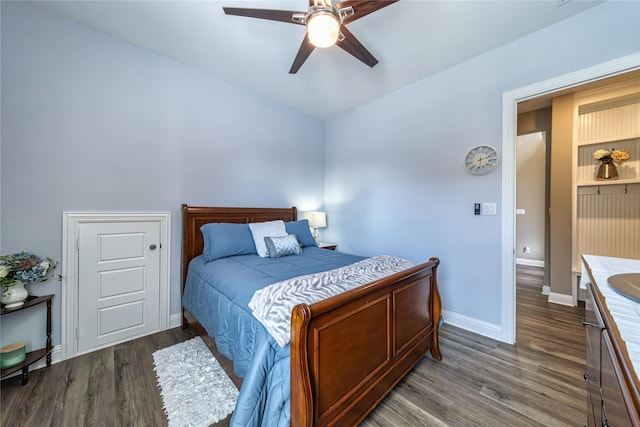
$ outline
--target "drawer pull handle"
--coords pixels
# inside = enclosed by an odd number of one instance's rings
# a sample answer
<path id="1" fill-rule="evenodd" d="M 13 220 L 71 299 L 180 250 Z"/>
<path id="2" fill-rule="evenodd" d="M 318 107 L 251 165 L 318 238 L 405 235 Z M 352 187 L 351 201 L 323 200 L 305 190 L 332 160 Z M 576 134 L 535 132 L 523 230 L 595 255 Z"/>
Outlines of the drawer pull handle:
<path id="1" fill-rule="evenodd" d="M 590 322 L 587 321 L 583 319 L 582 322 L 582 326 L 586 327 L 587 326 L 596 328 L 600 329 L 604 329 L 602 325 Z"/>
<path id="2" fill-rule="evenodd" d="M 585 371 L 583 374 L 583 378 L 586 380 L 597 382 L 598 382 L 598 378 L 595 377 L 587 374 Z"/>

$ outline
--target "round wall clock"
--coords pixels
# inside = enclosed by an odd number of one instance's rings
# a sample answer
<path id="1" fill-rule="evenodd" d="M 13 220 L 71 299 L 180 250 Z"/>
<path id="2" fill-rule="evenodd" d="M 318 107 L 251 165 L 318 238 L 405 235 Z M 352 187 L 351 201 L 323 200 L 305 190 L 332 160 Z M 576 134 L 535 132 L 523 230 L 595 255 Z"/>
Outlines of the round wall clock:
<path id="1" fill-rule="evenodd" d="M 499 154 L 495 148 L 487 145 L 480 145 L 470 149 L 465 156 L 465 167 L 468 172 L 477 175 L 483 175 L 491 172 L 497 168 L 500 158 Z"/>

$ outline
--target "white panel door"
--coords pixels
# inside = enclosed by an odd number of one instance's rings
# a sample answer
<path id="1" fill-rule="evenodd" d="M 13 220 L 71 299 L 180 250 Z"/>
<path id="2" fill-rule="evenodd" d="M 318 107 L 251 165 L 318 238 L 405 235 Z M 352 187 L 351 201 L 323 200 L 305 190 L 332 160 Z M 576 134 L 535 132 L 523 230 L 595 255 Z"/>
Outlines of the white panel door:
<path id="1" fill-rule="evenodd" d="M 160 313 L 160 223 L 155 221 L 141 222 L 115 222 L 84 223 L 80 225 L 78 240 L 78 323 L 76 333 L 78 354 L 83 353 L 152 333 L 161 330 Z"/>

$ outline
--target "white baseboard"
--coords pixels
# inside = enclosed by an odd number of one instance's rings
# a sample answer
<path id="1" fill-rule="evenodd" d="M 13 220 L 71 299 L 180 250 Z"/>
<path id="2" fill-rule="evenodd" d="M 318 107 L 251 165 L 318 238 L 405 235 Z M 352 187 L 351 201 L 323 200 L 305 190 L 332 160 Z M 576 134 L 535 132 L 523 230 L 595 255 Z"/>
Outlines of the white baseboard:
<path id="1" fill-rule="evenodd" d="M 448 311 L 443 310 L 442 315 L 445 323 L 500 341 L 502 341 L 502 334 L 500 326 Z M 52 356 L 52 365 L 62 361 L 62 345 L 57 345 L 53 347 Z M 169 327 L 172 328 L 181 326 L 182 313 L 170 314 L 170 323 Z M 46 360 L 44 358 L 30 366 L 30 371 L 46 367 Z M 554 294 L 562 297 L 566 297 L 572 302 L 571 295 Z M 19 375 L 22 371 L 18 371 L 13 375 Z"/>
<path id="2" fill-rule="evenodd" d="M 571 295 L 555 293 L 553 292 L 549 292 L 548 296 L 548 300 L 549 302 L 567 306 L 574 306 L 573 300 L 573 296 Z"/>
<path id="3" fill-rule="evenodd" d="M 52 356 L 52 364 L 58 363 L 59 362 L 63 360 L 62 357 L 62 346 L 60 345 L 55 345 L 51 354 Z M 30 370 L 40 369 L 38 368 L 46 367 L 46 358 L 44 358 L 30 366 Z"/>
<path id="4" fill-rule="evenodd" d="M 171 329 L 182 325 L 182 313 L 180 312 L 176 314 L 171 314 L 169 320 L 169 329 Z"/>
<path id="5" fill-rule="evenodd" d="M 442 315 L 445 323 L 485 336 L 499 341 L 503 341 L 501 326 L 478 320 L 473 318 L 448 311 L 443 310 Z"/>
<path id="6" fill-rule="evenodd" d="M 52 364 L 54 364 L 63 361 L 62 354 L 62 345 L 57 345 L 53 347 L 52 356 Z M 169 329 L 181 326 L 182 324 L 181 322 L 182 316 L 181 312 L 176 314 L 171 314 L 169 320 Z M 46 359 L 43 359 L 30 366 L 30 371 L 44 367 L 46 367 Z M 19 370 L 17 374 L 22 373 Z"/>
<path id="7" fill-rule="evenodd" d="M 544 285 L 542 289 L 542 294 L 548 296 L 548 301 L 552 303 L 568 306 L 574 306 L 573 300 L 573 296 L 571 295 L 555 293 L 550 291 L 550 285 Z"/>
<path id="8" fill-rule="evenodd" d="M 542 260 L 535 260 L 519 258 L 516 258 L 516 264 L 519 265 L 524 265 L 529 266 L 540 267 L 544 268 L 545 264 L 546 263 Z"/>

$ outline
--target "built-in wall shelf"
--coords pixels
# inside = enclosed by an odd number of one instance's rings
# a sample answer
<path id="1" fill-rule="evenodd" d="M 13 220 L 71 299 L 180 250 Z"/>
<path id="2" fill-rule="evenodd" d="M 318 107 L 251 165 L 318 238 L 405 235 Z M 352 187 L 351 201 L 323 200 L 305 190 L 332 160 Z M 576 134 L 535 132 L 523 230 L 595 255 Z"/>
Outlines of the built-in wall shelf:
<path id="1" fill-rule="evenodd" d="M 619 144 L 624 144 L 629 140 L 640 139 L 640 134 L 635 134 L 627 136 L 623 136 L 616 138 L 600 138 L 595 140 L 583 141 L 579 141 L 577 145 L 581 146 L 599 145 L 603 144 L 610 148 L 620 148 Z"/>
<path id="2" fill-rule="evenodd" d="M 580 270 L 582 254 L 628 258 L 640 258 L 640 242 L 637 238 L 640 233 L 640 78 L 622 84 L 612 85 L 581 93 L 574 98 L 574 124 L 573 141 L 574 145 L 573 196 L 573 271 Z M 594 160 L 594 153 L 598 150 L 615 150 L 628 150 L 629 159 L 621 163 L 613 163 L 618 173 L 618 180 L 595 180 L 601 162 Z"/>
<path id="3" fill-rule="evenodd" d="M 612 180 L 592 181 L 582 182 L 575 184 L 579 187 L 594 186 L 622 185 L 621 186 L 629 185 L 640 184 L 640 179 L 620 179 L 616 180 Z"/>
<path id="4" fill-rule="evenodd" d="M 577 150 L 577 166 L 575 183 L 580 186 L 586 183 L 588 185 L 597 185 L 606 182 L 610 182 L 616 184 L 632 182 L 640 182 L 640 138 L 619 140 L 595 144 L 583 145 L 578 143 Z M 629 153 L 630 157 L 627 161 L 620 163 L 614 163 L 619 177 L 617 180 L 607 181 L 596 181 L 595 178 L 600 162 L 595 161 L 593 156 L 596 151 L 601 149 L 610 150 L 615 149 L 626 149 Z"/>

